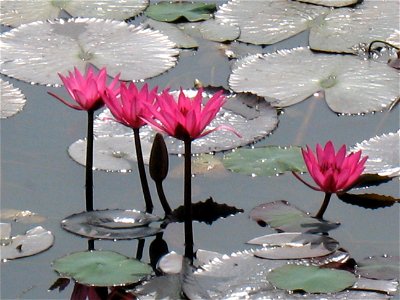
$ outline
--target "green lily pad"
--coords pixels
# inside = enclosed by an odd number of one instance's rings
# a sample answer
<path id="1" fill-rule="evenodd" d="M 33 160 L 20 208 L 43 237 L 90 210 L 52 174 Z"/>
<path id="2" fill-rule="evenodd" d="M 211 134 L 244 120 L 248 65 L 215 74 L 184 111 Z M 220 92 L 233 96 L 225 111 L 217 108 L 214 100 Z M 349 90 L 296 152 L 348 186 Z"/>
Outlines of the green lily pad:
<path id="1" fill-rule="evenodd" d="M 399 280 L 400 276 L 399 272 L 400 268 L 400 256 L 390 256 L 386 255 L 382 256 L 369 257 L 357 262 L 357 273 L 364 277 L 374 279 L 389 280 L 393 279 L 395 280 Z"/>
<path id="2" fill-rule="evenodd" d="M 177 2 L 162 2 L 149 6 L 145 12 L 146 16 L 158 21 L 169 22 L 173 22 L 182 19 L 192 22 L 210 19 L 212 17 L 212 13 L 216 10 L 216 5 L 208 3 Z"/>
<path id="3" fill-rule="evenodd" d="M 223 163 L 226 168 L 234 172 L 247 174 L 253 176 L 257 175 L 260 176 L 272 176 L 289 171 L 302 172 L 308 171 L 307 170 L 303 160 L 300 147 L 293 147 L 266 146 L 252 149 L 238 149 L 224 156 Z"/>
<path id="4" fill-rule="evenodd" d="M 314 266 L 286 265 L 285 266 L 279 267 L 271 271 L 267 276 L 267 280 L 280 289 L 284 289 L 292 291 L 302 290 L 311 293 L 330 293 L 339 292 L 353 285 L 356 281 L 355 275 L 346 271 L 333 269 L 321 268 Z"/>
<path id="5" fill-rule="evenodd" d="M 83 252 L 77 252 L 58 259 L 53 262 L 53 267 L 61 276 L 73 278 L 76 281 L 82 284 L 94 286 L 119 286 L 134 283 L 141 280 L 152 272 L 152 269 L 149 265 L 136 260 L 111 251 L 87 251 Z"/>

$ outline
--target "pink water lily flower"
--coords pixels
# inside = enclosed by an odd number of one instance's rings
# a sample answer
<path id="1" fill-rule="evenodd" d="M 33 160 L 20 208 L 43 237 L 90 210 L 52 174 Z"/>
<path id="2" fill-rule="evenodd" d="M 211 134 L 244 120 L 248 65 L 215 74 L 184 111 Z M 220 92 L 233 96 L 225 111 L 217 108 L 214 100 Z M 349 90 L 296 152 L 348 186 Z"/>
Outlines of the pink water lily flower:
<path id="1" fill-rule="evenodd" d="M 308 145 L 306 150 L 302 149 L 302 154 L 306 165 L 310 175 L 314 180 L 318 187 L 314 187 L 305 182 L 297 176 L 300 180 L 315 190 L 322 191 L 329 193 L 335 193 L 347 190 L 353 186 L 364 170 L 364 165 L 368 157 L 366 156 L 361 159 L 361 150 L 346 156 L 346 147 L 344 144 L 336 154 L 332 141 L 328 141 L 323 150 L 320 144 L 316 145 L 316 157 Z"/>
<path id="2" fill-rule="evenodd" d="M 48 93 L 73 109 L 86 111 L 95 110 L 105 105 L 102 99 L 102 96 L 106 87 L 107 73 L 105 68 L 102 68 L 97 74 L 92 67 L 89 67 L 84 75 L 74 66 L 74 72 L 69 71 L 69 76 L 66 77 L 59 73 L 58 74 L 69 94 L 76 103 L 70 103 L 59 96 L 51 92 Z M 110 89 L 114 89 L 119 80 L 119 75 L 117 75 L 109 86 Z"/>
<path id="3" fill-rule="evenodd" d="M 116 121 L 128 127 L 138 129 L 147 123 L 141 119 L 145 117 L 149 118 L 152 116 L 146 104 L 152 105 L 154 103 L 158 88 L 156 87 L 150 91 L 148 89 L 148 85 L 147 83 L 139 90 L 133 82 L 127 87 L 124 83 L 121 83 L 119 93 L 117 93 L 112 89 L 106 87 L 103 97 L 103 99 L 106 105 L 110 110 Z"/>
<path id="4" fill-rule="evenodd" d="M 211 129 L 205 130 L 210 123 L 216 116 L 225 102 L 225 97 L 222 95 L 223 91 L 216 92 L 207 102 L 203 107 L 203 89 L 199 89 L 195 97 L 191 98 L 185 95 L 181 88 L 177 102 L 172 94 L 170 94 L 168 89 L 165 89 L 157 98 L 154 106 L 148 106 L 153 116 L 144 118 L 146 122 L 157 130 L 183 141 L 191 141 L 204 136 L 216 130 L 225 129 L 229 130 L 240 136 L 232 127 L 224 125 L 219 126 Z"/>

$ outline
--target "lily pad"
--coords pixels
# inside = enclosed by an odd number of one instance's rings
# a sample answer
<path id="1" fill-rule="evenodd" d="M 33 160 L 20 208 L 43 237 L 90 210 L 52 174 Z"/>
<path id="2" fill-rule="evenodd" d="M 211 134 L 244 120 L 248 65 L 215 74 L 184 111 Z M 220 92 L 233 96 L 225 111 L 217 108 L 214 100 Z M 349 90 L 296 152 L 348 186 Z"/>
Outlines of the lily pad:
<path id="1" fill-rule="evenodd" d="M 232 0 L 221 6 L 215 14 L 215 19 L 220 22 L 238 26 L 240 29 L 239 41 L 258 45 L 267 44 L 273 44 L 293 36 L 310 28 L 315 20 L 329 12 L 328 7 L 314 6 L 294 1 L 280 0 L 265 0 L 261 1 L 255 0 Z"/>
<path id="2" fill-rule="evenodd" d="M 134 210 L 128 210 L 117 209 L 113 210 L 98 210 L 87 212 L 83 212 L 78 214 L 74 214 L 61 221 L 61 225 L 63 229 L 78 235 L 95 239 L 109 239 L 113 240 L 128 239 L 135 239 L 154 235 L 161 230 L 159 227 L 151 227 L 150 224 L 154 222 L 160 221 L 160 218 L 150 214 Z"/>
<path id="3" fill-rule="evenodd" d="M 206 20 L 212 17 L 212 13 L 216 10 L 216 5 L 213 3 L 187 2 L 183 1 L 175 2 L 166 2 L 166 1 L 150 5 L 145 11 L 145 15 L 155 20 L 165 22 L 173 22 L 182 19 L 192 22 Z"/>
<path id="4" fill-rule="evenodd" d="M 0 118 L 3 119 L 10 117 L 22 111 L 26 103 L 26 99 L 24 94 L 22 93 L 20 89 L 16 88 L 9 82 L 5 81 L 0 78 L 0 94 L 1 92 L 0 99 L 1 103 L 0 108 Z"/>
<path id="5" fill-rule="evenodd" d="M 52 233 L 41 226 L 37 226 L 29 230 L 23 235 L 19 235 L 12 237 L 8 239 L 2 239 L 0 251 L 0 256 L 1 260 L 7 260 L 20 258 L 34 255 L 42 252 L 46 250 L 52 246 L 54 242 L 54 237 Z M 2 230 L 3 232 L 3 225 Z"/>
<path id="6" fill-rule="evenodd" d="M 395 204 L 400 202 L 400 199 L 389 196 L 376 194 L 372 193 L 357 194 L 343 193 L 338 193 L 337 195 L 339 199 L 346 203 L 359 206 L 364 208 L 375 209 L 385 207 L 389 207 Z"/>
<path id="7" fill-rule="evenodd" d="M 200 26 L 200 31 L 203 38 L 209 40 L 213 41 L 220 42 L 232 41 L 236 39 L 240 36 L 240 30 L 239 26 L 228 23 L 224 23 L 215 19 L 210 19 L 203 22 Z"/>
<path id="8" fill-rule="evenodd" d="M 107 73 L 114 77 L 121 72 L 121 80 L 137 80 L 152 77 L 160 74 L 175 66 L 179 52 L 168 38 L 159 32 L 130 25 L 124 22 L 110 20 L 77 18 L 65 21 L 61 20 L 56 21 L 36 22 L 18 27 L 1 35 L 2 42 L 1 73 L 27 82 L 51 85 L 62 85 L 57 73 L 66 74 L 75 65 L 82 73 L 88 64 L 92 64 L 98 68 L 107 67 Z"/>
<path id="9" fill-rule="evenodd" d="M 399 285 L 398 281 L 394 280 L 379 280 L 360 277 L 359 276 L 356 283 L 350 288 L 354 289 L 370 291 L 375 291 L 388 294 L 389 295 L 393 295 L 397 293 L 398 291 L 398 285 Z"/>
<path id="10" fill-rule="evenodd" d="M 45 221 L 46 219 L 45 217 L 31 211 L 27 210 L 5 209 L 1 209 L 0 212 L 0 219 L 4 221 L 12 221 L 25 224 L 38 223 Z"/>
<path id="11" fill-rule="evenodd" d="M 62 11 L 65 11 L 73 17 L 90 17 L 108 19 L 124 20 L 140 13 L 148 6 L 149 0 L 113 0 L 91 1 L 82 1 L 44 0 L 40 1 L 30 0 L 19 1 L 7 0 L 1 1 L 0 18 L 2 24 L 15 27 L 24 24 L 36 21 L 42 21 L 57 18 Z"/>
<path id="12" fill-rule="evenodd" d="M 293 206 L 287 201 L 280 200 L 268 203 L 262 204 L 254 208 L 250 212 L 250 218 L 263 226 L 269 225 L 271 227 L 280 232 L 293 232 L 316 233 L 323 233 L 336 228 L 341 224 L 313 218 L 307 213 Z"/>
<path id="13" fill-rule="evenodd" d="M 385 40 L 398 29 L 399 10 L 400 8 L 398 1 L 386 0 L 380 1 L 363 1 L 353 9 L 341 8 L 333 10 L 311 28 L 309 39 L 309 44 L 312 49 L 333 52 L 338 52 L 355 53 L 355 49 L 361 43 L 368 44 L 375 40 Z"/>
<path id="14" fill-rule="evenodd" d="M 183 264 L 183 256 L 173 251 L 163 256 L 159 261 L 157 265 L 158 267 L 163 273 L 168 274 L 177 274 L 181 273 Z"/>
<path id="15" fill-rule="evenodd" d="M 373 279 L 394 280 L 399 280 L 400 276 L 400 258 L 397 256 L 393 256 L 385 255 L 383 256 L 377 256 L 369 257 L 357 262 L 357 267 L 356 269 L 357 273 L 364 277 Z"/>
<path id="16" fill-rule="evenodd" d="M 151 274 L 152 270 L 150 266 L 135 259 L 129 258 L 118 253 L 110 251 L 87 251 L 83 252 L 77 252 L 58 259 L 53 262 L 53 267 L 61 276 L 70 277 L 79 283 L 92 286 L 120 286 L 138 282 Z"/>
<path id="17" fill-rule="evenodd" d="M 359 0 L 295 0 L 297 1 L 312 4 L 325 6 L 332 7 L 341 7 L 353 5 L 359 2 Z"/>
<path id="18" fill-rule="evenodd" d="M 280 267 L 273 270 L 268 274 L 267 279 L 278 288 L 294 291 L 300 290 L 312 293 L 330 293 L 339 292 L 353 285 L 356 281 L 355 275 L 349 272 L 340 270 L 321 268 L 314 266 L 285 265 L 285 266 Z"/>
<path id="19" fill-rule="evenodd" d="M 94 139 L 93 168 L 99 170 L 103 170 L 113 172 L 128 172 L 136 168 L 137 162 L 136 154 L 133 135 L 131 136 L 102 136 Z M 84 166 L 86 165 L 86 139 L 80 139 L 69 146 L 68 151 L 71 158 L 80 164 Z M 144 156 L 144 162 L 148 164 L 150 157 L 151 143 L 142 143 L 142 149 Z"/>
<path id="20" fill-rule="evenodd" d="M 301 148 L 293 146 L 289 147 L 269 146 L 264 146 L 251 149 L 241 148 L 225 155 L 222 161 L 225 167 L 229 170 L 233 172 L 254 176 L 272 176 L 284 173 L 289 171 L 302 172 L 306 172 L 307 170 L 301 154 Z"/>
<path id="21" fill-rule="evenodd" d="M 277 111 L 273 108 L 262 98 L 248 94 L 235 94 L 226 92 L 227 101 L 216 117 L 210 124 L 210 128 L 228 124 L 241 134 L 241 139 L 232 133 L 221 130 L 215 131 L 204 137 L 197 139 L 192 142 L 192 154 L 207 153 L 228 150 L 257 141 L 265 137 L 275 129 L 278 123 Z M 97 136 L 112 135 L 122 135 L 133 136 L 132 130 L 112 120 L 110 112 L 106 108 L 95 120 L 94 124 L 95 128 L 94 131 Z M 180 154 L 184 153 L 184 146 L 182 142 L 171 137 L 165 137 L 165 141 L 170 154 Z M 141 128 L 142 146 L 146 149 L 150 149 L 155 133 L 150 127 L 146 126 Z M 211 96 L 215 89 L 206 89 L 203 95 L 206 99 Z M 193 96 L 198 92 L 195 90 L 184 90 L 186 95 Z"/>
<path id="22" fill-rule="evenodd" d="M 351 148 L 351 151 L 357 151 L 362 150 L 363 154 L 368 156 L 368 159 L 365 164 L 365 168 L 364 173 L 377 174 L 383 176 L 389 176 L 391 177 L 400 176 L 400 163 L 399 158 L 400 146 L 400 130 L 395 133 L 389 133 L 374 137 L 370 139 L 357 144 Z"/>
<path id="23" fill-rule="evenodd" d="M 397 71 L 386 64 L 361 59 L 355 56 L 333 55 L 314 53 L 306 48 L 297 48 L 290 50 L 282 50 L 270 54 L 249 56 L 238 61 L 234 67 L 229 79 L 229 85 L 235 92 L 250 92 L 262 97 L 268 97 L 272 105 L 276 107 L 286 107 L 301 102 L 317 92 L 324 91 L 326 102 L 332 111 L 343 114 L 359 114 L 385 110 L 389 108 L 399 97 L 398 83 L 400 76 Z"/>

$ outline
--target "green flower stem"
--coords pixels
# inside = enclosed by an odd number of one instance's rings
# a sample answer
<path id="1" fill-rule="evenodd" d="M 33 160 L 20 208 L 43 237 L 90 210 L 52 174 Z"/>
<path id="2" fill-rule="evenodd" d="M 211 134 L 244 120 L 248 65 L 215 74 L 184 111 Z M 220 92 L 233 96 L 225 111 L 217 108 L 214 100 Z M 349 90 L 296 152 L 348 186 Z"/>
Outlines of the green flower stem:
<path id="1" fill-rule="evenodd" d="M 192 216 L 192 212 L 191 189 L 191 140 L 185 140 L 184 143 L 184 175 L 184 203 L 185 217 L 184 221 L 185 239 L 185 257 L 188 258 L 191 264 L 193 263 L 193 245 L 194 247 L 193 239 Z"/>
<path id="2" fill-rule="evenodd" d="M 93 128 L 94 110 L 88 110 L 88 115 L 87 136 L 86 163 L 86 181 L 85 185 L 86 195 L 86 211 L 93 211 L 93 137 Z"/>
<path id="3" fill-rule="evenodd" d="M 138 167 L 141 182 L 146 208 L 146 212 L 148 213 L 152 213 L 153 209 L 153 205 L 151 197 L 147 179 L 145 169 L 140 139 L 139 128 L 135 128 L 133 129 L 134 133 L 134 137 Z"/>
<path id="4" fill-rule="evenodd" d="M 332 193 L 326 192 L 325 195 L 323 203 L 318 212 L 315 216 L 315 218 L 317 218 L 322 219 L 325 212 L 329 204 Z"/>

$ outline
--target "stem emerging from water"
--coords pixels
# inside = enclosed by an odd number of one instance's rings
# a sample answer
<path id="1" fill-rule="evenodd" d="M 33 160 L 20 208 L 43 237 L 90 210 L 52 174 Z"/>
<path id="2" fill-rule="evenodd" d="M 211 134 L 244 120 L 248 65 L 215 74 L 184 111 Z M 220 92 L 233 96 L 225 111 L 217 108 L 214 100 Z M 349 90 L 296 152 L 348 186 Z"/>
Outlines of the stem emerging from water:
<path id="1" fill-rule="evenodd" d="M 325 195 L 323 203 L 318 212 L 315 216 L 315 218 L 317 218 L 322 219 L 325 212 L 328 206 L 332 193 L 326 192 Z"/>
<path id="2" fill-rule="evenodd" d="M 191 140 L 185 140 L 184 143 L 184 175 L 184 201 L 185 217 L 184 221 L 185 237 L 185 257 L 188 258 L 191 264 L 193 263 L 193 245 L 194 247 L 193 239 L 192 216 L 192 212 L 191 189 Z"/>
<path id="3" fill-rule="evenodd" d="M 86 163 L 86 181 L 85 185 L 86 195 L 86 211 L 93 211 L 93 137 L 93 126 L 94 110 L 88 110 L 88 115 L 87 136 Z"/>
<path id="4" fill-rule="evenodd" d="M 134 133 L 134 137 L 138 167 L 141 182 L 146 208 L 146 212 L 148 213 L 152 213 L 153 209 L 153 205 L 151 197 L 147 179 L 145 171 L 145 169 L 142 151 L 140 137 L 139 132 L 139 128 L 133 128 Z"/>

